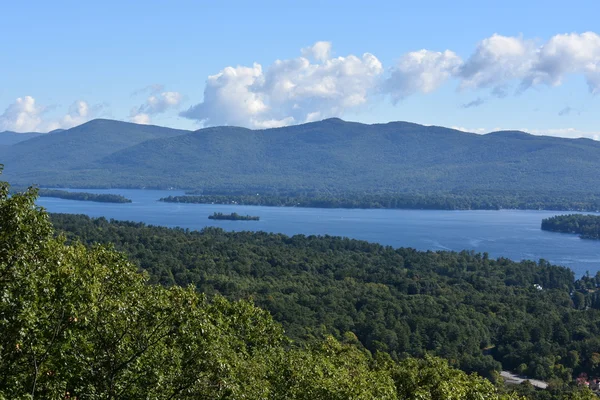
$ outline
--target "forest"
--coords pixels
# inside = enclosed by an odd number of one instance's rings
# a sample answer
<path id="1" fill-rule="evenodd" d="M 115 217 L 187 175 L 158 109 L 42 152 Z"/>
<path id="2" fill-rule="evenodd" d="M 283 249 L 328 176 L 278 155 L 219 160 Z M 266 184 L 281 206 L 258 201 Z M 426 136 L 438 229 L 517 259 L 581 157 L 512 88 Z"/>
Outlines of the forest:
<path id="1" fill-rule="evenodd" d="M 51 216 L 55 227 L 72 241 L 87 243 L 111 243 L 149 274 L 151 282 L 168 286 L 191 286 L 210 297 L 220 295 L 232 300 L 250 299 L 258 306 L 267 310 L 293 340 L 304 343 L 328 333 L 340 340 L 350 331 L 367 350 L 387 352 L 394 361 L 429 354 L 447 359 L 452 366 L 493 379 L 499 369 L 506 369 L 561 385 L 584 373 L 591 377 L 600 376 L 600 297 L 596 289 L 600 284 L 600 274 L 575 280 L 571 270 L 550 264 L 544 260 L 515 262 L 504 258 L 492 259 L 485 253 L 432 251 L 422 252 L 407 248 L 394 248 L 346 238 L 325 236 L 289 236 L 257 232 L 228 232 L 215 228 L 193 231 L 150 226 L 139 223 L 92 219 L 86 216 L 56 214 Z"/>
<path id="2" fill-rule="evenodd" d="M 232 235 L 216 228 L 195 232 L 71 215 L 49 215 L 35 204 L 36 189 L 11 195 L 6 183 L 0 183 L 0 399 L 106 399 L 129 398 L 169 399 L 196 398 L 233 399 L 454 399 L 458 400 L 527 398 L 538 400 L 595 399 L 594 393 L 568 379 L 554 378 L 548 390 L 534 390 L 530 385 L 504 386 L 494 371 L 500 366 L 486 352 L 502 358 L 502 343 L 493 344 L 496 332 L 512 321 L 515 340 L 518 331 L 530 335 L 518 345 L 560 351 L 553 343 L 561 339 L 575 368 L 594 374 L 596 355 L 571 349 L 581 341 L 593 350 L 595 308 L 586 296 L 570 299 L 565 290 L 581 291 L 598 285 L 596 276 L 574 282 L 571 271 L 542 262 L 517 264 L 504 259 L 490 260 L 486 254 L 417 252 L 410 249 L 395 249 L 343 238 L 241 233 Z M 530 318 L 535 310 L 578 324 L 573 337 L 556 335 L 556 321 Z M 490 381 L 457 368 L 470 369 L 477 365 Z M 492 312 L 501 323 L 488 327 Z M 552 371 L 572 372 L 554 363 Z M 540 356 L 559 362 L 549 353 Z M 256 307 L 262 302 L 269 311 Z M 548 299 L 557 303 L 548 308 Z"/>
<path id="3" fill-rule="evenodd" d="M 8 185 L 0 182 L 0 400 L 49 399 L 206 399 L 341 400 L 346 399 L 473 400 L 477 399 L 518 400 L 518 395 L 506 388 L 497 388 L 487 379 L 452 368 L 446 360 L 427 355 L 421 358 L 406 358 L 397 361 L 384 352 L 370 352 L 348 331 L 340 341 L 327 335 L 301 343 L 291 341 L 270 314 L 247 300 L 230 301 L 219 295 L 200 294 L 192 287 L 153 285 L 148 275 L 110 245 L 85 246 L 55 233 L 47 213 L 35 206 L 36 190 L 10 195 Z M 571 386 L 554 398 L 594 399 L 594 395 L 587 389 Z"/>
<path id="4" fill-rule="evenodd" d="M 550 210 L 595 211 L 600 210 L 600 196 L 592 195 L 581 195 L 558 193 L 525 193 L 517 194 L 499 191 L 494 192 L 462 193 L 421 193 L 417 192 L 409 193 L 366 193 L 310 191 L 276 192 L 256 193 L 250 194 L 246 192 L 225 194 L 221 193 L 200 193 L 196 191 L 192 191 L 184 196 L 168 196 L 159 200 L 164 202 L 208 204 L 227 204 L 271 206 L 328 208 L 375 208 L 398 209 L 430 209 L 453 210 L 541 209 Z"/>
<path id="5" fill-rule="evenodd" d="M 6 166 L 6 180 L 15 185 L 37 184 L 43 187 L 112 188 L 171 188 L 208 191 L 223 194 L 233 190 L 249 194 L 283 191 L 313 190 L 355 193 L 396 191 L 402 193 L 429 191 L 423 194 L 447 193 L 476 195 L 483 192 L 500 190 L 506 194 L 540 193 L 545 196 L 558 190 L 577 204 L 579 195 L 600 195 L 600 145 L 595 141 L 529 135 L 523 132 L 507 131 L 481 135 L 440 127 L 401 122 L 370 125 L 331 119 L 271 129 L 252 130 L 231 126 L 208 127 L 194 132 L 104 119 L 93 120 L 67 130 L 37 137 L 8 146 L 0 146 L 0 159 Z"/>
<path id="6" fill-rule="evenodd" d="M 582 239 L 600 239 L 600 216 L 596 215 L 570 214 L 568 215 L 560 215 L 542 220 L 541 229 L 549 231 L 567 233 L 572 233 L 579 234 Z"/>
<path id="7" fill-rule="evenodd" d="M 87 201 L 111 203 L 131 203 L 132 201 L 128 199 L 123 196 L 115 194 L 98 194 L 83 192 L 70 192 L 65 190 L 51 189 L 40 189 L 38 195 L 41 197 L 51 197 L 72 200 Z"/>

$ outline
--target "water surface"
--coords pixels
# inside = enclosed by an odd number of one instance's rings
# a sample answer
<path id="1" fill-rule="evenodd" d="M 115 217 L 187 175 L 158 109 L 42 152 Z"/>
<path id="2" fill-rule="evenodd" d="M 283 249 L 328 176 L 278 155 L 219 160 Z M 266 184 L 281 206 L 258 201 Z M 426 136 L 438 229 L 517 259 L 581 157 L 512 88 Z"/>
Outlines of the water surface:
<path id="1" fill-rule="evenodd" d="M 51 212 L 84 214 L 95 217 L 143 222 L 148 224 L 199 230 L 207 226 L 217 226 L 229 231 L 253 230 L 282 233 L 287 235 L 304 234 L 344 236 L 399 247 L 410 247 L 422 250 L 474 250 L 478 252 L 487 252 L 494 258 L 502 256 L 515 260 L 543 258 L 553 263 L 571 267 L 579 278 L 588 271 L 593 274 L 600 270 L 600 241 L 582 240 L 576 235 L 547 232 L 540 229 L 541 219 L 561 213 L 550 211 L 509 210 L 444 211 L 430 210 L 346 209 L 292 208 L 252 206 L 185 204 L 157 202 L 159 198 L 171 195 L 183 195 L 183 191 L 138 190 L 129 189 L 81 189 L 86 192 L 120 194 L 132 200 L 130 204 L 101 203 L 49 198 L 39 198 L 37 203 Z M 209 220 L 207 216 L 215 212 L 246 214 L 259 216 L 261 221 L 227 221 Z"/>

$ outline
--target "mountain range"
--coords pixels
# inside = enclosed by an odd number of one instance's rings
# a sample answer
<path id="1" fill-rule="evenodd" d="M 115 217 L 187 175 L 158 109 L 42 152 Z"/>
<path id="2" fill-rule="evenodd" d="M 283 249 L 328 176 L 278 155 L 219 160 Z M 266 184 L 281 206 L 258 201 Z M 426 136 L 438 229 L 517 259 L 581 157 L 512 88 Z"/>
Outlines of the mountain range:
<path id="1" fill-rule="evenodd" d="M 0 163 L 5 165 L 4 178 L 17 185 L 37 184 L 41 186 L 66 187 L 142 187 L 196 189 L 231 192 L 315 190 L 337 192 L 471 192 L 480 190 L 600 193 L 600 142 L 587 139 L 570 139 L 532 135 L 517 131 L 503 131 L 482 135 L 441 127 L 402 122 L 369 125 L 335 119 L 264 130 L 225 126 L 189 131 L 100 119 L 70 129 L 44 134 L 27 135 L 26 140 L 14 141 L 15 133 L 0 133 Z"/>
<path id="2" fill-rule="evenodd" d="M 8 146 L 33 138 L 43 135 L 42 133 L 28 132 L 24 133 L 20 133 L 9 131 L 0 132 L 0 146 Z"/>

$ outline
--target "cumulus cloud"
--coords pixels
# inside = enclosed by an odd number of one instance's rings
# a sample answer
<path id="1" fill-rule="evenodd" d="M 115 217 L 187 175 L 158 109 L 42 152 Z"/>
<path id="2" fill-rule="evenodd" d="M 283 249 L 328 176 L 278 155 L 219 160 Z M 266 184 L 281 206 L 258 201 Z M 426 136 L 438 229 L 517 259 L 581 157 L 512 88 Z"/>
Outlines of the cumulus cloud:
<path id="1" fill-rule="evenodd" d="M 582 75 L 586 79 L 590 92 L 595 94 L 600 92 L 600 36 L 593 32 L 555 35 L 541 45 L 532 40 L 495 34 L 480 41 L 471 55 L 465 61 L 450 50 L 438 52 L 425 49 L 403 55 L 397 65 L 392 68 L 389 77 L 383 82 L 382 91 L 389 94 L 394 102 L 416 93 L 429 93 L 437 89 L 449 79 L 456 79 L 459 90 L 474 89 L 490 89 L 491 94 L 497 97 L 505 97 L 512 91 L 522 91 L 537 85 L 557 86 L 561 84 L 566 76 L 572 74 Z"/>
<path id="2" fill-rule="evenodd" d="M 488 133 L 491 131 L 485 128 L 467 128 L 460 126 L 452 126 L 451 129 L 458 130 L 463 132 L 472 133 L 483 134 Z"/>
<path id="3" fill-rule="evenodd" d="M 501 96 L 505 95 L 507 82 L 517 79 L 521 79 L 531 70 L 536 58 L 536 48 L 533 41 L 527 41 L 519 37 L 508 37 L 496 34 L 481 41 L 477 46 L 474 53 L 468 58 L 458 71 L 457 77 L 461 80 L 460 88 L 480 88 L 493 87 L 492 93 Z"/>
<path id="4" fill-rule="evenodd" d="M 600 36 L 593 32 L 586 32 L 581 34 L 575 33 L 554 35 L 545 43 L 538 45 L 533 40 L 526 40 L 521 37 L 509 37 L 496 34 L 481 41 L 472 55 L 463 64 L 456 78 L 460 80 L 460 88 L 492 88 L 492 94 L 504 97 L 507 93 L 508 87 L 514 82 L 518 83 L 519 89 L 524 90 L 533 86 L 540 85 L 557 86 L 561 84 L 566 76 L 572 74 L 582 75 L 586 79 L 590 92 L 597 94 L 600 90 Z"/>
<path id="5" fill-rule="evenodd" d="M 137 113 L 139 114 L 134 114 L 130 116 L 130 122 L 134 122 L 132 123 L 147 125 L 151 123 L 151 120 L 150 115 L 143 113 Z"/>
<path id="6" fill-rule="evenodd" d="M 576 33 L 557 35 L 553 37 L 538 50 L 537 59 L 523 81 L 525 87 L 541 83 L 554 86 L 560 85 L 566 74 L 582 74 L 586 79 L 590 92 L 595 93 L 600 92 L 600 36 L 592 31 L 581 34 Z"/>
<path id="7" fill-rule="evenodd" d="M 437 89 L 447 80 L 451 77 L 457 74 L 462 63 L 462 59 L 452 51 L 436 52 L 424 49 L 419 51 L 409 53 L 401 57 L 396 66 L 392 68 L 390 76 L 385 81 L 382 87 L 382 91 L 391 95 L 393 101 L 396 102 L 406 97 L 415 93 L 430 93 Z"/>
<path id="8" fill-rule="evenodd" d="M 322 41 L 318 41 L 312 46 L 304 48 L 301 51 L 303 57 L 307 58 L 311 58 L 318 61 L 325 61 L 330 58 L 332 45 L 330 42 Z"/>
<path id="9" fill-rule="evenodd" d="M 332 44 L 323 40 L 301 50 L 301 56 L 293 59 L 279 60 L 267 66 L 256 63 L 251 66 L 228 66 L 207 79 L 202 102 L 191 107 L 179 115 L 198 121 L 206 126 L 217 125 L 236 125 L 254 128 L 273 127 L 312 121 L 334 116 L 340 116 L 349 110 L 363 105 L 383 94 L 395 103 L 417 93 L 427 94 L 435 91 L 449 80 L 456 82 L 458 90 L 488 90 L 491 96 L 502 98 L 537 85 L 557 86 L 561 84 L 568 74 L 584 75 L 591 93 L 600 93 L 600 36 L 592 32 L 555 35 L 544 43 L 520 37 L 495 34 L 480 41 L 470 55 L 464 59 L 451 50 L 435 51 L 427 49 L 406 53 L 385 74 L 381 63 L 374 54 L 366 53 L 361 56 L 332 57 Z M 483 105 L 486 97 L 478 97 L 474 101 L 461 105 L 465 108 Z M 152 114 L 147 109 L 139 109 L 137 114 Z"/>
<path id="10" fill-rule="evenodd" d="M 9 131 L 24 132 L 29 132 L 36 131 L 42 122 L 42 114 L 45 110 L 44 107 L 38 105 L 33 97 L 29 96 L 16 98 L 15 102 L 9 105 L 0 117 L 0 131 L 11 130 Z"/>
<path id="11" fill-rule="evenodd" d="M 156 92 L 150 95 L 142 105 L 133 108 L 130 113 L 130 121 L 135 123 L 144 124 L 151 124 L 151 116 L 165 112 L 170 109 L 178 108 L 182 101 L 183 97 L 179 92 L 165 91 L 160 93 Z M 158 85 L 153 85 L 148 87 L 152 90 L 162 90 L 162 86 Z"/>
<path id="12" fill-rule="evenodd" d="M 57 121 L 51 121 L 46 123 L 45 130 L 62 129 L 68 129 L 82 124 L 90 120 L 99 116 L 105 108 L 105 105 L 99 104 L 91 106 L 85 101 L 79 100 L 76 101 L 70 106 L 67 114 Z"/>
<path id="13" fill-rule="evenodd" d="M 44 114 L 49 110 L 50 107 L 39 105 L 32 96 L 25 96 L 16 99 L 14 103 L 10 104 L 0 116 L 0 131 L 8 130 L 18 132 L 41 132 L 50 131 L 56 129 L 67 129 L 84 123 L 98 116 L 104 108 L 104 105 L 100 105 L 90 106 L 86 101 L 80 100 L 73 103 L 69 108 L 68 112 L 64 116 L 57 118 L 44 118 Z"/>
<path id="14" fill-rule="evenodd" d="M 202 122 L 205 126 L 218 125 L 235 125 L 256 128 L 267 128 L 311 121 L 328 117 L 339 116 L 345 111 L 365 104 L 369 95 L 375 90 L 383 70 L 381 62 L 372 54 L 366 53 L 361 56 L 331 57 L 331 44 L 327 42 L 318 42 L 313 46 L 303 49 L 301 57 L 276 61 L 265 69 L 258 63 L 249 66 L 226 67 L 217 74 L 208 77 L 205 88 L 203 102 L 191 107 L 180 115 Z"/>

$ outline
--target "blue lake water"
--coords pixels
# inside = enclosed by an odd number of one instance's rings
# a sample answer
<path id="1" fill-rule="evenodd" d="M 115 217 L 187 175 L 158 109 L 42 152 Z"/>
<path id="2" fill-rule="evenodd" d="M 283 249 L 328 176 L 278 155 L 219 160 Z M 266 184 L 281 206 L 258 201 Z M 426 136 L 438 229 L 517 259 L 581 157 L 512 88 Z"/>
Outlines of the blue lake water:
<path id="1" fill-rule="evenodd" d="M 474 250 L 478 252 L 487 252 L 494 258 L 502 256 L 515 260 L 543 258 L 553 263 L 571 267 L 578 278 L 588 271 L 593 274 L 600 270 L 600 241 L 582 240 L 576 235 L 545 232 L 540 229 L 541 220 L 561 212 L 512 210 L 490 211 L 447 211 L 423 210 L 339 209 L 295 208 L 225 205 L 180 204 L 157 202 L 159 198 L 171 195 L 182 195 L 182 191 L 139 190 L 121 189 L 97 190 L 85 189 L 86 192 L 120 194 L 132 200 L 131 204 L 100 203 L 48 198 L 38 198 L 38 203 L 50 212 L 84 214 L 94 217 L 104 216 L 109 219 L 129 220 L 171 227 L 179 227 L 199 230 L 207 226 L 216 226 L 231 231 L 251 230 L 283 233 L 288 235 L 301 234 L 334 235 L 366 240 L 396 247 L 410 247 L 422 250 Z M 246 214 L 259 216 L 261 221 L 217 221 L 207 219 L 214 212 Z"/>

